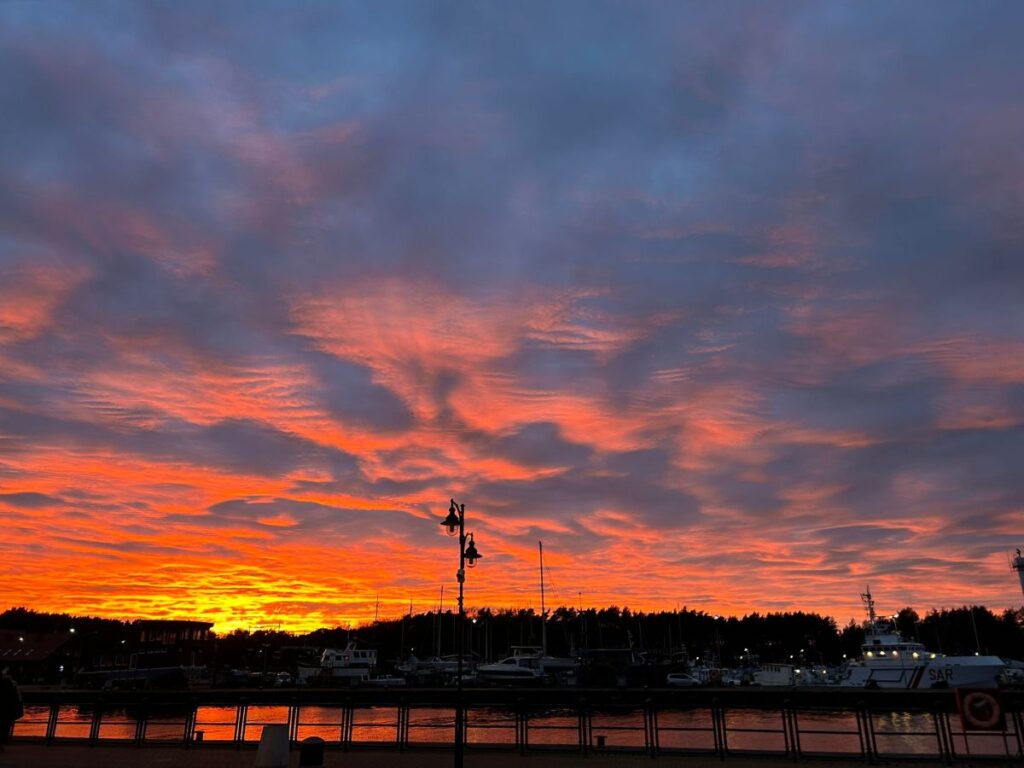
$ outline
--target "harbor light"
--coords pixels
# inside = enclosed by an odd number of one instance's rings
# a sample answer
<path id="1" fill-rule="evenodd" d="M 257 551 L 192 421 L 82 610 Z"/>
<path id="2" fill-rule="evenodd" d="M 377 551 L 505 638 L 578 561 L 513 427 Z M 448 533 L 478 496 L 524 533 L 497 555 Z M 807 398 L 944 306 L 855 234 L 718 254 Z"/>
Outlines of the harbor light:
<path id="1" fill-rule="evenodd" d="M 867 651 L 865 655 L 869 658 L 871 658 L 875 655 L 874 654 L 871 650 Z"/>
<path id="2" fill-rule="evenodd" d="M 74 627 L 71 627 L 69 631 L 73 634 L 77 631 L 76 630 Z"/>
<path id="3" fill-rule="evenodd" d="M 454 501 L 451 502 L 448 514 L 444 521 L 440 524 L 446 526 L 448 536 L 455 536 L 459 528 L 460 521 Z"/>
<path id="4" fill-rule="evenodd" d="M 471 531 L 467 536 L 467 543 L 464 556 L 466 561 L 466 565 L 471 568 L 475 566 L 477 560 L 482 557 L 476 549 Z"/>
<path id="5" fill-rule="evenodd" d="M 919 657 L 919 653 L 915 651 L 915 652 L 912 653 L 912 657 L 915 659 L 918 659 Z"/>

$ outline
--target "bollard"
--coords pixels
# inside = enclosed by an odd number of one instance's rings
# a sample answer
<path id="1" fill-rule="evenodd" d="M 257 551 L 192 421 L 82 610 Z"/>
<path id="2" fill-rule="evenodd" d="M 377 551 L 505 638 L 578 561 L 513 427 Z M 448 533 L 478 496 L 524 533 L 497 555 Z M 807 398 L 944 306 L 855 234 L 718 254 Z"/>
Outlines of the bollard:
<path id="1" fill-rule="evenodd" d="M 194 732 L 194 740 L 197 744 L 203 742 L 204 738 L 204 730 L 198 730 Z"/>
<path id="2" fill-rule="evenodd" d="M 321 768 L 324 764 L 324 740 L 314 736 L 304 739 L 300 746 L 299 765 L 302 768 Z"/>
<path id="3" fill-rule="evenodd" d="M 606 735 L 597 735 L 596 737 L 597 745 L 597 749 L 601 749 L 605 748 L 606 744 Z"/>
<path id="4" fill-rule="evenodd" d="M 288 725 L 265 725 L 262 731 L 255 764 L 255 768 L 289 768 L 290 757 L 289 750 Z"/>

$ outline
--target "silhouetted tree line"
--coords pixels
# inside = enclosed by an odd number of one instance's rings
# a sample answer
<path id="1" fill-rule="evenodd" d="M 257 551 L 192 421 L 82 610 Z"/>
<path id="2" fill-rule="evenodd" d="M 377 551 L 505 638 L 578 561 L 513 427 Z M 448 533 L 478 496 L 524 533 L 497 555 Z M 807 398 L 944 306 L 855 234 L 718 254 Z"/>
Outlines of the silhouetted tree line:
<path id="1" fill-rule="evenodd" d="M 858 658 L 864 635 L 862 626 L 853 622 L 840 630 L 832 618 L 805 612 L 750 614 L 741 618 L 713 616 L 702 611 L 640 612 L 615 606 L 599 609 L 557 608 L 549 614 L 546 628 L 548 653 L 559 656 L 574 655 L 585 649 L 633 647 L 655 660 L 679 662 L 684 652 L 690 663 L 708 662 L 731 666 L 760 662 L 838 663 L 845 657 Z M 349 640 L 376 650 L 383 665 L 414 654 L 421 658 L 455 653 L 458 614 L 449 611 L 423 613 L 370 623 L 357 629 L 325 628 L 304 634 L 263 630 L 253 631 L 238 630 L 215 637 L 213 660 L 217 667 L 279 670 L 305 659 L 311 662 L 324 647 L 344 647 Z M 950 655 L 981 653 L 1011 658 L 1024 658 L 1024 610 L 1008 610 L 998 615 L 981 606 L 929 611 L 923 618 L 909 606 L 898 612 L 895 623 L 906 638 L 919 640 L 932 650 Z M 481 659 L 495 659 L 509 654 L 513 646 L 540 646 L 543 638 L 540 616 L 532 609 L 494 610 L 485 608 L 470 612 L 464 625 L 466 650 Z M 41 613 L 16 607 L 0 614 L 0 628 L 36 632 L 65 631 L 75 625 L 78 641 L 96 649 L 117 643 L 132 633 L 132 623 L 108 619 Z"/>

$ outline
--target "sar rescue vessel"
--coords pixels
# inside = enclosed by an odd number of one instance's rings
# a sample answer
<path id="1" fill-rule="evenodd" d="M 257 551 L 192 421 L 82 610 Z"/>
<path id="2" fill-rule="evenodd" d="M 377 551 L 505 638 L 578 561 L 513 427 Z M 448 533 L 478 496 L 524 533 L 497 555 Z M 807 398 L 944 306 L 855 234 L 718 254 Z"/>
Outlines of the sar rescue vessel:
<path id="1" fill-rule="evenodd" d="M 921 643 L 903 638 L 892 619 L 879 617 L 869 588 L 861 596 L 868 613 L 861 660 L 851 662 L 839 684 L 844 687 L 889 688 L 995 688 L 1006 665 L 1000 657 L 986 655 L 960 656 L 947 656 L 930 651 Z"/>

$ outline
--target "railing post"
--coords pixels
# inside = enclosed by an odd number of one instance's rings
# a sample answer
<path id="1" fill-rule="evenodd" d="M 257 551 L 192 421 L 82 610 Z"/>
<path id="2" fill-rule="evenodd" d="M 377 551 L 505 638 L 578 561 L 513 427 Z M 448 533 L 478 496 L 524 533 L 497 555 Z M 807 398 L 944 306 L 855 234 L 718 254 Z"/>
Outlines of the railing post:
<path id="1" fill-rule="evenodd" d="M 144 742 L 145 736 L 146 724 L 148 716 L 148 707 L 147 700 L 143 699 L 139 705 L 136 716 L 134 743 L 138 747 L 142 747 Z"/>
<path id="2" fill-rule="evenodd" d="M 236 706 L 236 719 L 234 736 L 234 740 L 236 748 L 240 748 L 244 742 L 245 737 L 247 714 L 247 706 L 245 699 L 241 699 Z"/>
<path id="3" fill-rule="evenodd" d="M 872 719 L 866 703 L 862 700 L 857 702 L 856 706 L 856 710 L 858 722 L 858 732 L 861 737 L 862 749 L 862 753 L 868 763 L 872 764 L 875 762 L 876 750 Z"/>
<path id="4" fill-rule="evenodd" d="M 354 727 L 354 707 L 352 703 L 351 697 L 346 697 L 343 703 L 342 718 L 342 728 L 341 739 L 343 751 L 348 752 L 351 743 Z"/>
<path id="5" fill-rule="evenodd" d="M 339 743 L 344 749 L 345 739 L 345 735 L 347 724 L 347 710 L 345 706 L 342 706 L 341 711 L 341 717 L 339 725 Z"/>
<path id="6" fill-rule="evenodd" d="M 789 720 L 788 709 L 784 701 L 781 711 L 783 726 L 784 748 L 785 755 L 788 756 L 792 755 L 793 750 Z"/>
<path id="7" fill-rule="evenodd" d="M 783 727 L 784 744 L 785 754 L 793 759 L 794 762 L 798 761 L 800 749 L 798 735 L 796 730 L 797 726 L 796 721 L 796 712 L 790 699 L 783 700 L 781 711 Z"/>
<path id="8" fill-rule="evenodd" d="M 1015 710 L 1012 714 L 1018 749 L 1017 757 L 1024 758 L 1024 718 L 1020 710 Z"/>
<path id="9" fill-rule="evenodd" d="M 723 760 L 727 757 L 729 750 L 727 725 L 726 708 L 723 704 L 719 710 L 720 729 L 722 749 L 722 758 Z"/>
<path id="10" fill-rule="evenodd" d="M 652 758 L 657 756 L 660 749 L 659 735 L 658 730 L 658 711 L 653 699 L 649 697 L 645 701 L 644 717 L 645 721 L 645 740 L 648 751 Z"/>
<path id="11" fill-rule="evenodd" d="M 60 709 L 60 705 L 55 701 L 51 703 L 47 725 L 45 739 L 47 743 L 51 743 L 56 737 L 56 732 Z"/>
<path id="12" fill-rule="evenodd" d="M 586 755 L 590 753 L 591 731 L 590 725 L 591 725 L 588 707 L 588 702 L 586 697 L 580 697 L 577 702 L 579 723 L 578 728 L 578 732 L 579 744 L 582 754 Z"/>
<path id="13" fill-rule="evenodd" d="M 301 706 L 294 696 L 289 705 L 288 734 L 289 742 L 294 743 L 298 742 L 298 737 L 299 723 L 301 712 Z"/>
<path id="14" fill-rule="evenodd" d="M 857 732 L 859 745 L 862 759 L 869 761 L 866 735 L 864 732 L 864 725 L 860 710 L 860 703 L 858 703 L 854 709 L 855 721 L 857 725 Z"/>
<path id="15" fill-rule="evenodd" d="M 185 748 L 190 748 L 194 738 L 195 727 L 197 716 L 198 704 L 195 698 L 191 698 L 189 708 L 186 715 L 183 731 L 183 740 Z"/>
<path id="16" fill-rule="evenodd" d="M 525 755 L 528 745 L 528 720 L 527 711 L 524 699 L 520 697 L 516 701 L 515 713 L 516 715 L 516 744 L 521 755 Z"/>
<path id="17" fill-rule="evenodd" d="M 715 750 L 720 759 L 724 761 L 728 750 L 727 742 L 725 713 L 718 696 L 711 699 L 711 709 Z"/>
<path id="18" fill-rule="evenodd" d="M 717 713 L 717 699 L 712 699 L 710 705 L 710 712 L 712 724 L 713 744 L 714 753 L 717 755 L 721 754 L 719 727 Z"/>
<path id="19" fill-rule="evenodd" d="M 799 761 L 802 751 L 800 736 L 798 714 L 795 706 L 790 702 L 788 707 L 789 711 L 789 718 L 792 737 L 793 751 L 793 758 L 794 762 Z"/>
<path id="20" fill-rule="evenodd" d="M 397 727 L 396 740 L 400 752 L 404 752 L 406 747 L 408 732 L 408 705 L 407 701 L 404 697 L 399 699 L 397 710 Z"/>
<path id="21" fill-rule="evenodd" d="M 98 740 L 101 726 L 104 703 L 103 697 L 98 697 L 94 704 L 94 709 L 92 719 L 90 724 L 89 739 L 89 745 L 94 747 Z"/>
<path id="22" fill-rule="evenodd" d="M 939 752 L 939 759 L 947 764 L 951 764 L 953 760 L 953 749 L 952 740 L 945 711 L 943 711 L 940 701 L 935 701 L 931 714 L 935 725 Z"/>
<path id="23" fill-rule="evenodd" d="M 468 736 L 470 717 L 470 707 L 463 692 L 460 698 L 460 704 L 462 716 L 462 725 L 460 730 L 462 742 L 462 752 L 464 757 L 466 746 L 468 743 Z"/>

